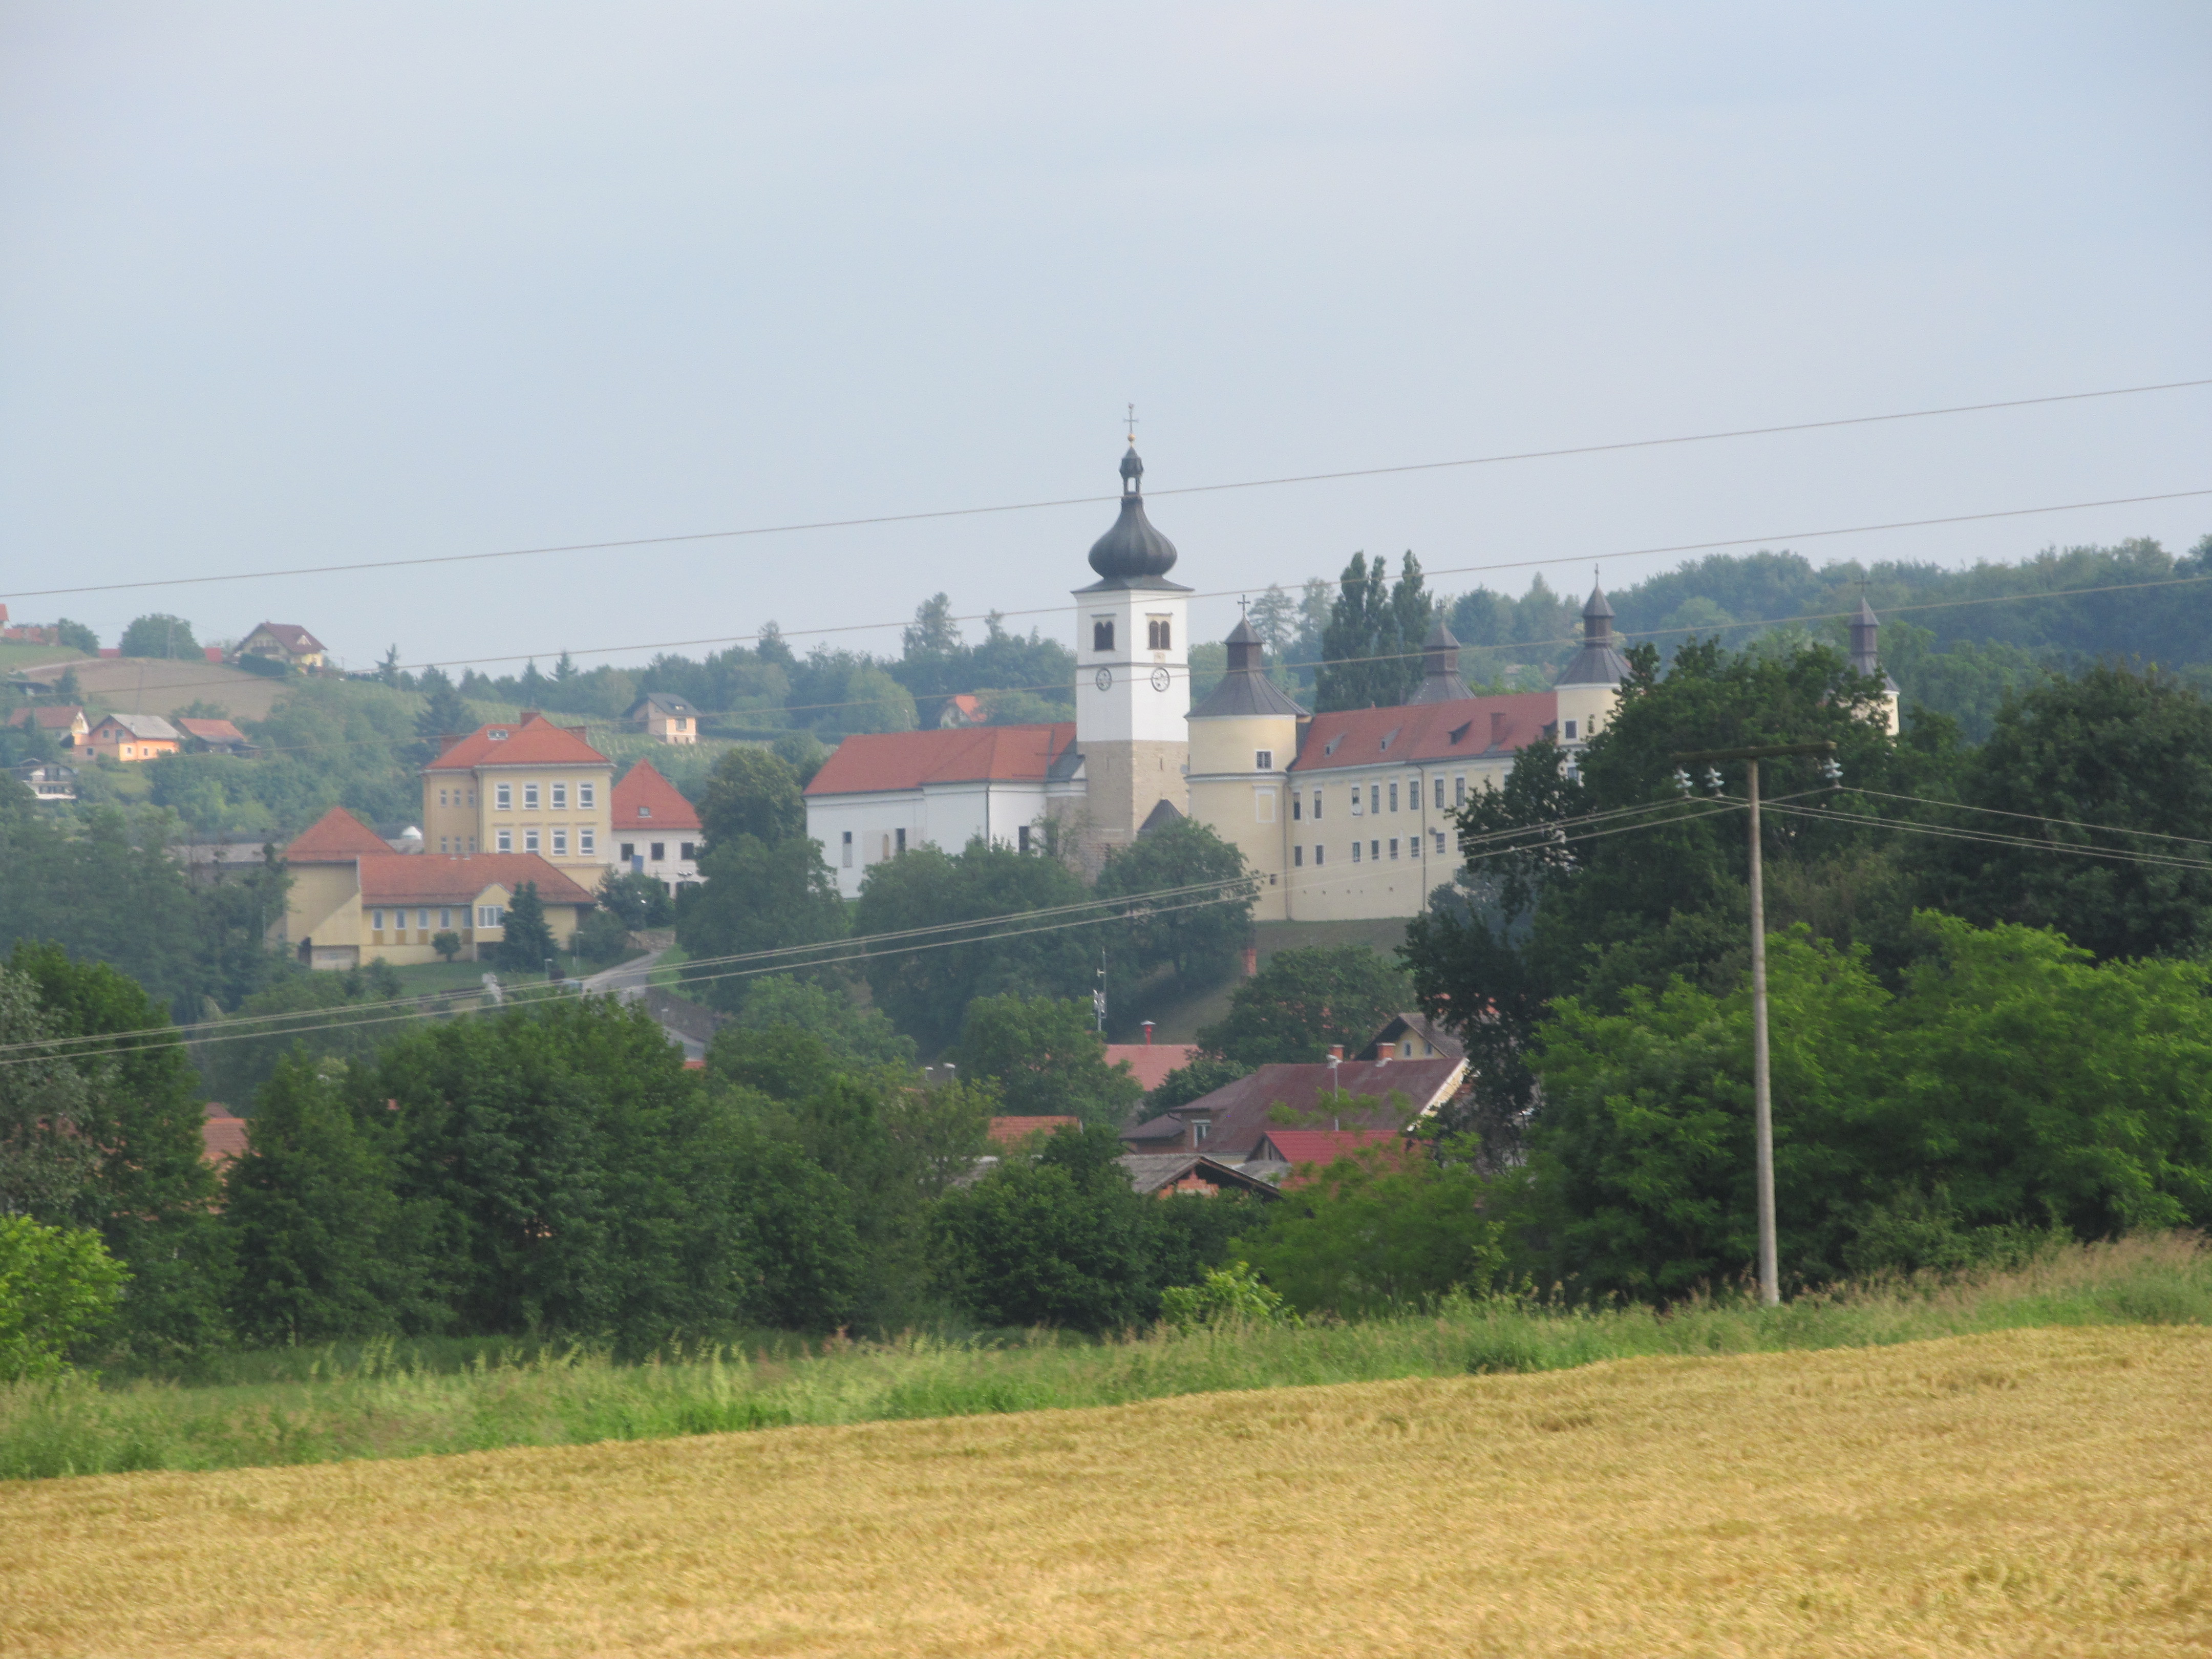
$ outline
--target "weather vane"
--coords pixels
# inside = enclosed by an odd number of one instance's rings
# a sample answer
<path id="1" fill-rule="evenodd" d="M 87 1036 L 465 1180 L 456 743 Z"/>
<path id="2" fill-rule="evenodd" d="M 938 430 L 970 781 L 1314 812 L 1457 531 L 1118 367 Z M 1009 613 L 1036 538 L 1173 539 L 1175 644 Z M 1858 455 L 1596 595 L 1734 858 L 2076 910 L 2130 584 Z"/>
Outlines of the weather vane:
<path id="1" fill-rule="evenodd" d="M 1127 412 L 1126 422 L 1128 431 L 1127 441 L 1133 447 L 1134 441 L 1134 427 L 1139 422 L 1134 414 L 1134 407 L 1133 402 L 1127 404 Z"/>

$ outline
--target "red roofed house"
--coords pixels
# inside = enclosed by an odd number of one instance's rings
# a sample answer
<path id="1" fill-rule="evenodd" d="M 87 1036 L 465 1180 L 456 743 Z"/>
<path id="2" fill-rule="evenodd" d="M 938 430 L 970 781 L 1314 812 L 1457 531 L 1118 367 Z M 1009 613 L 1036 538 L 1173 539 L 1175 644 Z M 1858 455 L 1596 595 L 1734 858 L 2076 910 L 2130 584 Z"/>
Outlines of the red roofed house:
<path id="1" fill-rule="evenodd" d="M 1156 1044 L 1147 1042 L 1140 1044 L 1105 1044 L 1105 1057 L 1109 1066 L 1124 1063 L 1147 1093 L 1159 1086 L 1170 1073 L 1188 1065 L 1198 1052 L 1196 1044 Z"/>
<path id="2" fill-rule="evenodd" d="M 927 842 L 956 853 L 977 836 L 1027 851 L 1042 849 L 1041 827 L 1048 816 L 1083 800 L 1085 783 L 1073 722 L 858 735 L 846 738 L 805 787 L 808 825 L 846 896 L 856 896 L 867 868 Z"/>
<path id="3" fill-rule="evenodd" d="M 1375 1146 L 1396 1150 L 1379 1155 L 1395 1163 L 1408 1142 L 1402 1133 L 1389 1129 L 1329 1130 L 1272 1127 L 1262 1133 L 1245 1166 L 1249 1170 L 1254 1165 L 1281 1166 L 1279 1183 L 1283 1190 L 1292 1190 L 1313 1182 L 1320 1171 L 1341 1158 Z"/>
<path id="4" fill-rule="evenodd" d="M 990 1119 L 988 1132 L 990 1139 L 998 1146 L 1014 1146 L 1035 1134 L 1049 1135 L 1062 1127 L 1080 1125 L 1081 1118 L 1072 1115 L 1015 1115 L 996 1116 Z"/>
<path id="5" fill-rule="evenodd" d="M 225 1105 L 212 1102 L 205 1103 L 203 1124 L 203 1158 L 220 1172 L 227 1164 L 245 1153 L 248 1147 L 247 1127 L 245 1121 L 231 1114 Z"/>
<path id="6" fill-rule="evenodd" d="M 556 945 L 564 945 L 596 902 L 593 892 L 536 854 L 398 854 L 343 808 L 333 808 L 284 850 L 292 881 L 282 934 L 307 967 L 337 969 L 378 959 L 398 965 L 440 959 L 432 940 L 441 932 L 458 934 L 463 958 L 484 959 L 503 938 L 504 916 L 516 890 L 534 883 Z"/>
<path id="7" fill-rule="evenodd" d="M 179 751 L 184 736 L 163 717 L 139 713 L 114 713 L 93 724 L 76 746 L 112 760 L 135 764 Z"/>
<path id="8" fill-rule="evenodd" d="M 308 630 L 300 624 L 264 622 L 258 626 L 239 644 L 238 653 L 280 660 L 301 670 L 324 667 L 325 661 L 325 647 Z"/>
<path id="9" fill-rule="evenodd" d="M 248 758 L 258 752 L 249 738 L 229 720 L 179 716 L 173 722 L 184 733 L 195 751 L 227 754 Z"/>
<path id="10" fill-rule="evenodd" d="M 613 763 L 586 742 L 583 727 L 557 725 L 536 710 L 526 710 L 513 721 L 487 724 L 469 735 L 441 737 L 441 751 L 422 769 L 424 854 L 514 854 L 540 857 L 586 889 L 595 889 L 613 857 L 609 834 Z"/>
<path id="11" fill-rule="evenodd" d="M 89 734 L 90 724 L 83 708 L 78 705 L 19 707 L 7 712 L 6 723 L 10 728 L 31 726 L 52 737 L 62 748 L 71 748 L 82 744 Z"/>
<path id="12" fill-rule="evenodd" d="M 669 889 L 672 896 L 678 887 L 699 881 L 697 862 L 703 840 L 701 820 L 689 800 L 648 762 L 639 761 L 613 787 L 610 836 L 616 869 L 651 874 Z"/>

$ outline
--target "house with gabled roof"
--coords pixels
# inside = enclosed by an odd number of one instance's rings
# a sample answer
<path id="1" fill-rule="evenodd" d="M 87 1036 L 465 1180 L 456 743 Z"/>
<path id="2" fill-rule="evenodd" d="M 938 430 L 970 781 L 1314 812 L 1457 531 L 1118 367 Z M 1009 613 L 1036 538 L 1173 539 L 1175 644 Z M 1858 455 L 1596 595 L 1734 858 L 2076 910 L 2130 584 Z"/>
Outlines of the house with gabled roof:
<path id="1" fill-rule="evenodd" d="M 237 653 L 281 661 L 302 671 L 325 666 L 326 647 L 304 627 L 297 623 L 263 622 L 240 641 Z"/>
<path id="2" fill-rule="evenodd" d="M 1073 722 L 1058 722 L 857 735 L 845 739 L 805 788 L 809 826 L 846 897 L 856 896 L 867 869 L 927 842 L 956 853 L 977 836 L 1026 851 L 1042 850 L 1044 822 L 1063 806 L 1081 802 L 1085 783 Z"/>
<path id="3" fill-rule="evenodd" d="M 20 706 L 8 711 L 5 722 L 9 728 L 31 727 L 52 738 L 62 748 L 71 748 L 82 744 L 90 732 L 90 721 L 81 704 Z"/>
<path id="4" fill-rule="evenodd" d="M 1133 1152 L 1200 1152 L 1226 1163 L 1239 1164 L 1253 1159 L 1262 1138 L 1278 1129 L 1375 1130 L 1400 1133 L 1437 1111 L 1455 1095 L 1466 1078 L 1464 1059 L 1347 1060 L 1334 1057 L 1322 1063 L 1266 1065 L 1222 1088 L 1120 1131 L 1123 1145 Z"/>
<path id="5" fill-rule="evenodd" d="M 696 808 L 650 762 L 638 761 L 613 787 L 610 839 L 617 871 L 648 874 L 664 884 L 673 896 L 678 887 L 699 881 L 698 860 L 703 849 L 703 830 Z"/>
<path id="6" fill-rule="evenodd" d="M 489 722 L 471 733 L 441 736 L 439 753 L 422 768 L 424 854 L 465 856 L 484 853 L 528 854 L 542 858 L 582 885 L 595 888 L 611 859 L 609 832 L 613 763 L 587 741 L 584 726 L 556 724 L 538 710 L 524 710 L 513 720 Z"/>
<path id="7" fill-rule="evenodd" d="M 596 903 L 595 894 L 544 859 L 534 854 L 398 854 L 351 813 L 334 806 L 284 850 L 292 881 L 281 934 L 307 967 L 342 969 L 377 959 L 398 965 L 438 960 L 434 938 L 447 931 L 459 935 L 462 957 L 484 960 L 504 939 L 505 914 L 523 885 L 534 884 L 556 945 L 563 947 Z"/>
<path id="8" fill-rule="evenodd" d="M 624 718 L 629 723 L 640 726 L 649 735 L 665 744 L 694 744 L 697 742 L 701 720 L 700 711 L 685 699 L 671 692 L 657 691 L 647 693 L 629 708 Z"/>
<path id="9" fill-rule="evenodd" d="M 194 752 L 218 753 L 249 759 L 258 752 L 255 745 L 232 720 L 226 719 L 178 716 L 174 723 L 184 734 Z"/>
<path id="10" fill-rule="evenodd" d="M 107 759 L 125 763 L 138 763 L 180 750 L 184 735 L 161 716 L 140 713 L 119 713 L 105 715 L 93 724 L 77 746 Z"/>

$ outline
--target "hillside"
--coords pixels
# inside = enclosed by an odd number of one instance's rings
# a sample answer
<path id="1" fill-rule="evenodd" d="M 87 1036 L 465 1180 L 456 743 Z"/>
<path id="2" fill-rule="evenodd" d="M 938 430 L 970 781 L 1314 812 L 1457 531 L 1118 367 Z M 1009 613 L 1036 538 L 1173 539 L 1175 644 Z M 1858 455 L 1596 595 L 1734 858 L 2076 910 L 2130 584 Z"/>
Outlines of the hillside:
<path id="1" fill-rule="evenodd" d="M 2018 1332 L 1869 1350 L 1621 1362 L 1563 1374 L 1399 1381 L 1188 1397 L 1123 1407 L 287 1468 L 92 1478 L 10 1486 L 0 1507 L 0 1649 L 52 1654 L 578 1653 L 1712 1655 L 2174 1655 L 2202 1653 L 2208 1596 L 2200 1499 L 2212 1462 L 2203 1424 L 2212 1332 L 2146 1327 Z"/>

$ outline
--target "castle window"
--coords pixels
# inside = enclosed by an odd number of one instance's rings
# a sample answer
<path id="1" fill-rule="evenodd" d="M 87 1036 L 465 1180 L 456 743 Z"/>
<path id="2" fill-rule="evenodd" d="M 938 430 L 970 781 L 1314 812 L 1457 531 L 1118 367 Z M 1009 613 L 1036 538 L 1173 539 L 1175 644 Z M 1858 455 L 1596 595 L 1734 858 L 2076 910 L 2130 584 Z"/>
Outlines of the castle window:
<path id="1" fill-rule="evenodd" d="M 1351 810 L 1352 817 L 1363 816 L 1363 793 L 1356 784 L 1352 788 L 1351 795 Z"/>
<path id="2" fill-rule="evenodd" d="M 1273 769 L 1273 750 L 1261 750 L 1255 751 L 1255 769 L 1261 771 L 1269 771 Z"/>
<path id="3" fill-rule="evenodd" d="M 550 805 L 555 810 L 566 811 L 568 805 L 568 787 L 566 784 L 557 782 L 550 785 Z"/>
<path id="4" fill-rule="evenodd" d="M 1109 617 L 1094 620 L 1092 648 L 1095 652 L 1106 653 L 1113 651 L 1115 647 L 1115 624 Z"/>
<path id="5" fill-rule="evenodd" d="M 1379 814 L 1381 811 L 1381 784 L 1370 784 L 1369 793 L 1369 805 L 1370 812 Z"/>
<path id="6" fill-rule="evenodd" d="M 1446 788 L 1444 778 L 1440 774 L 1435 778 L 1434 791 L 1434 805 L 1437 809 L 1443 810 L 1446 805 Z"/>
<path id="7" fill-rule="evenodd" d="M 1303 867 L 1304 862 L 1304 848 L 1303 845 L 1299 845 L 1293 848 L 1293 862 L 1294 867 Z"/>
<path id="8" fill-rule="evenodd" d="M 1164 617 L 1151 617 L 1147 619 L 1148 649 L 1161 652 L 1171 650 L 1171 620 Z"/>
<path id="9" fill-rule="evenodd" d="M 523 785 L 523 803 L 525 810 L 538 810 L 540 804 L 540 792 L 538 784 L 532 782 Z"/>
<path id="10" fill-rule="evenodd" d="M 907 849 L 907 831 L 903 827 L 895 830 L 895 852 L 902 855 Z"/>
<path id="11" fill-rule="evenodd" d="M 1400 838 L 1393 837 L 1389 840 L 1389 855 L 1391 860 L 1396 861 L 1400 855 Z"/>
<path id="12" fill-rule="evenodd" d="M 1566 720 L 1564 724 L 1564 735 L 1566 741 L 1573 741 L 1577 739 L 1577 722 L 1573 720 Z"/>
<path id="13" fill-rule="evenodd" d="M 854 834 L 850 830 L 842 832 L 842 867 L 851 868 L 854 862 Z"/>
<path id="14" fill-rule="evenodd" d="M 1433 832 L 1435 853 L 1437 856 L 1443 856 L 1446 854 L 1445 834 L 1440 830 Z"/>
<path id="15" fill-rule="evenodd" d="M 1399 811 L 1399 784 L 1394 781 L 1389 785 L 1389 810 L 1394 813 Z"/>
<path id="16" fill-rule="evenodd" d="M 1321 790 L 1317 786 L 1313 792 L 1312 801 L 1312 817 L 1317 821 L 1322 817 L 1322 795 Z"/>
<path id="17" fill-rule="evenodd" d="M 582 782 L 578 785 L 578 804 L 580 809 L 590 810 L 595 806 L 595 784 L 589 782 Z"/>
<path id="18" fill-rule="evenodd" d="M 1303 816 L 1303 798 L 1302 792 L 1293 790 L 1291 796 L 1293 822 L 1300 820 Z"/>
<path id="19" fill-rule="evenodd" d="M 1018 845 L 1017 849 L 1019 853 L 1027 854 L 1031 851 L 1031 826 L 1024 824 L 1018 827 Z"/>
<path id="20" fill-rule="evenodd" d="M 1462 775 L 1454 777 L 1454 802 L 1455 805 L 1463 805 L 1467 796 L 1466 779 Z"/>
<path id="21" fill-rule="evenodd" d="M 1379 840 L 1369 842 L 1369 856 L 1370 861 L 1380 861 L 1381 854 L 1381 845 Z"/>
<path id="22" fill-rule="evenodd" d="M 1352 861 L 1356 864 L 1362 862 L 1362 843 L 1356 839 L 1352 844 Z"/>
<path id="23" fill-rule="evenodd" d="M 498 811 L 512 811 L 512 785 L 501 782 L 495 787 L 495 807 Z"/>

